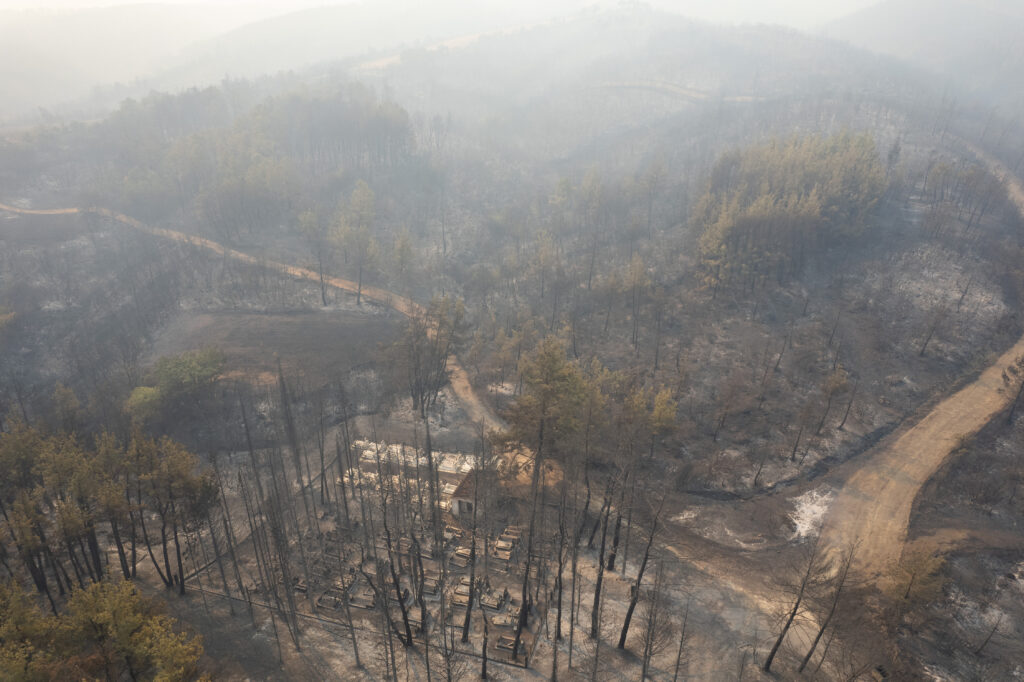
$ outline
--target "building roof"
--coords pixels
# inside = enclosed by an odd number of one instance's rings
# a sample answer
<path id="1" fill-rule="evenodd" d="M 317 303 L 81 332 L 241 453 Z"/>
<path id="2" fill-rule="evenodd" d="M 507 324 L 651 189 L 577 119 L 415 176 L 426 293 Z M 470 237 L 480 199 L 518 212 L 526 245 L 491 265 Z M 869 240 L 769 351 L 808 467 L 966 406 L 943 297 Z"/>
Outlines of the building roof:
<path id="1" fill-rule="evenodd" d="M 472 500 L 474 498 L 476 481 L 475 470 L 472 470 L 466 474 L 455 490 L 452 494 L 452 499 Z"/>

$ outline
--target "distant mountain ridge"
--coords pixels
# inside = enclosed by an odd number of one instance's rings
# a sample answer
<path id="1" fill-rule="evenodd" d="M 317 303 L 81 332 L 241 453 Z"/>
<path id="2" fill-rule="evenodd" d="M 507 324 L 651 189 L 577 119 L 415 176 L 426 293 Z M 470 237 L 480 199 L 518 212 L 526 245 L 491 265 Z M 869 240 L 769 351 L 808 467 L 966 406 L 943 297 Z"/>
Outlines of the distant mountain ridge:
<path id="1" fill-rule="evenodd" d="M 113 89 L 122 96 L 143 94 L 150 89 L 172 90 L 215 83 L 226 77 L 253 77 L 354 58 L 374 51 L 395 51 L 470 34 L 483 33 L 550 19 L 590 4 L 594 0 L 572 0 L 556 3 L 528 0 L 513 3 L 501 0 L 432 0 L 423 4 L 399 0 L 362 0 L 311 7 L 304 0 L 285 12 L 248 22 L 240 21 L 234 6 L 149 4 L 89 8 L 65 11 L 0 11 L 0 121 L 88 96 L 95 88 L 134 83 L 133 87 Z"/>
<path id="2" fill-rule="evenodd" d="M 545 20 L 588 4 L 587 0 L 576 0 L 556 4 L 527 0 L 514 4 L 499 0 L 435 0 L 418 4 L 397 0 L 375 0 L 310 8 L 248 24 L 190 47 L 176 63 L 155 79 L 158 86 L 177 86 L 214 81 L 226 75 L 244 77 L 302 68 L 325 62 L 348 59 L 376 51 L 416 47 L 464 35 L 498 30 L 530 22 Z"/>
<path id="3" fill-rule="evenodd" d="M 1024 109 L 1024 34 L 1024 3 L 1014 0 L 886 0 L 823 26 L 823 34 L 869 50 L 898 57 L 947 77 L 956 85 L 973 96 L 1007 108 Z"/>
<path id="4" fill-rule="evenodd" d="M 97 86 L 131 82 L 151 74 L 185 46 L 222 33 L 242 23 L 237 7 L 197 4 L 140 4 L 60 10 L 0 10 L 0 120 L 84 97 Z"/>

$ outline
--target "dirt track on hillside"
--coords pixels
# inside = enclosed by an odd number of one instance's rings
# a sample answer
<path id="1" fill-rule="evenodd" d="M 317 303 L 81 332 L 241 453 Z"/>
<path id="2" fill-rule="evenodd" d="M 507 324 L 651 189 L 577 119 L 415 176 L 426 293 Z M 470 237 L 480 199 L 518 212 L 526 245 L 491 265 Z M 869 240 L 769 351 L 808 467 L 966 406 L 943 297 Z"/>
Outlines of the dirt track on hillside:
<path id="1" fill-rule="evenodd" d="M 856 569 L 866 577 L 881 577 L 899 560 L 906 541 L 912 505 L 925 482 L 938 470 L 964 437 L 975 434 L 995 416 L 1006 408 L 1010 397 L 1003 389 L 1002 371 L 1024 352 L 1023 337 L 974 381 L 942 401 L 919 421 L 897 431 L 864 456 L 858 468 L 841 488 L 825 520 L 822 531 L 826 546 L 833 551 L 840 551 L 852 542 L 858 543 Z M 1012 201 L 1024 214 L 1024 187 L 1002 164 L 972 147 L 973 152 L 1002 180 Z"/>
<path id="2" fill-rule="evenodd" d="M 59 215 L 90 214 L 103 216 L 147 234 L 191 245 L 243 263 L 265 267 L 294 278 L 320 283 L 319 275 L 316 271 L 273 261 L 259 259 L 246 253 L 228 248 L 214 241 L 197 236 L 162 228 L 153 227 L 131 217 L 105 208 L 24 209 L 0 203 L 0 210 L 23 215 Z M 504 427 L 502 420 L 480 399 L 471 386 L 468 375 L 455 356 L 451 356 L 448 363 L 451 387 L 470 420 L 476 424 L 483 424 L 486 429 L 500 429 Z M 364 285 L 361 290 L 362 297 L 379 304 L 389 307 L 406 316 L 411 316 L 423 311 L 423 307 L 410 299 L 376 287 Z M 359 289 L 356 282 L 337 277 L 325 277 L 324 282 L 332 288 L 354 293 Z"/>

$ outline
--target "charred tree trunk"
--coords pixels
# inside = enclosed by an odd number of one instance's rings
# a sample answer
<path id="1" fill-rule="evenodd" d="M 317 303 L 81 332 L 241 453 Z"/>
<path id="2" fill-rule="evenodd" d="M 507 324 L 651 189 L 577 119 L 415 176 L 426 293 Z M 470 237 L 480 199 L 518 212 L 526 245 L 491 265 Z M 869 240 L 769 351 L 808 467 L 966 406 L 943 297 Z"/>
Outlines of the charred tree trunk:
<path id="1" fill-rule="evenodd" d="M 604 570 L 604 562 L 608 525 L 610 514 L 610 493 L 606 499 L 605 512 L 602 524 L 602 534 L 598 562 L 597 574 L 592 608 L 591 613 L 591 624 L 590 635 L 592 639 L 597 637 L 600 624 L 600 601 Z"/>
<path id="2" fill-rule="evenodd" d="M 653 519 L 647 542 L 640 566 L 638 570 L 637 577 L 632 588 L 632 594 L 622 627 L 619 640 L 617 645 L 619 649 L 624 649 L 626 643 L 631 620 L 641 594 L 641 590 L 642 582 L 646 568 L 648 564 L 650 553 L 657 530 L 658 521 L 665 498 L 663 496 L 661 504 L 656 512 Z"/>
<path id="3" fill-rule="evenodd" d="M 513 658 L 518 660 L 522 632 L 526 625 L 530 609 L 529 581 L 533 555 L 533 548 L 541 470 L 543 463 L 543 450 L 545 430 L 545 420 L 542 416 L 539 422 L 538 429 L 538 446 L 535 454 L 531 482 L 531 508 L 527 542 L 527 554 L 522 584 L 520 612 L 515 632 L 513 647 Z"/>
<path id="4" fill-rule="evenodd" d="M 125 580 L 130 580 L 132 577 L 131 570 L 120 534 L 118 524 L 116 519 L 111 519 L 111 529 L 118 555 L 120 566 Z"/>
<path id="5" fill-rule="evenodd" d="M 186 577 L 184 572 L 181 548 L 179 538 L 179 531 L 177 519 L 177 515 L 173 501 L 171 506 L 172 522 L 172 531 L 175 548 L 177 568 L 178 568 L 178 577 L 179 595 L 185 595 L 185 581 Z"/>
<path id="6" fill-rule="evenodd" d="M 852 549 L 844 556 L 840 572 L 836 578 L 835 585 L 835 589 L 829 610 L 826 616 L 821 623 L 814 639 L 807 653 L 803 659 L 798 669 L 798 673 L 802 673 L 806 667 L 837 610 L 845 585 L 853 559 L 854 553 Z"/>
<path id="7" fill-rule="evenodd" d="M 817 549 L 820 536 L 811 549 L 806 568 L 804 572 L 792 606 L 787 615 L 782 628 L 767 657 L 762 667 L 763 671 L 767 673 L 771 671 L 771 666 L 793 622 L 800 611 L 803 601 L 810 586 L 817 564 Z"/>

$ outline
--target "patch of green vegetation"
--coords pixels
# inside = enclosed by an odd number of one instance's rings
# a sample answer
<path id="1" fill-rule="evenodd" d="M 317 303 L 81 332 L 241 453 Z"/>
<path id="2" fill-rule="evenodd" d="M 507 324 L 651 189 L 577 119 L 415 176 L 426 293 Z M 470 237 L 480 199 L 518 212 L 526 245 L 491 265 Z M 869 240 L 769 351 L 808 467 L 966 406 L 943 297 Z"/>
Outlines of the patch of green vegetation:
<path id="1" fill-rule="evenodd" d="M 133 419 L 140 422 L 144 422 L 155 417 L 159 414 L 161 402 L 159 389 L 149 386 L 139 386 L 132 391 L 125 403 L 125 410 Z"/>
<path id="2" fill-rule="evenodd" d="M 853 241 L 862 236 L 888 184 L 872 135 L 845 132 L 829 137 L 812 136 L 778 140 L 723 155 L 713 168 L 707 189 L 694 209 L 693 221 L 700 234 L 700 248 L 705 284 L 714 288 L 722 284 L 752 288 L 773 276 L 779 280 L 796 275 L 811 256 L 825 248 Z"/>
<path id="3" fill-rule="evenodd" d="M 0 587 L 0 678 L 11 680 L 89 679 L 135 679 L 184 680 L 196 678 L 198 661 L 204 652 L 200 637 L 176 631 L 176 622 L 160 610 L 156 603 L 141 596 L 129 581 L 97 582 L 72 593 L 64 611 L 57 615 L 46 614 L 13 582 Z"/>
<path id="4" fill-rule="evenodd" d="M 198 398 L 214 384 L 223 371 L 225 360 L 223 352 L 214 348 L 209 348 L 159 358 L 150 373 L 148 384 L 134 388 L 125 404 L 125 409 L 136 420 L 143 421 L 171 412 Z"/>

